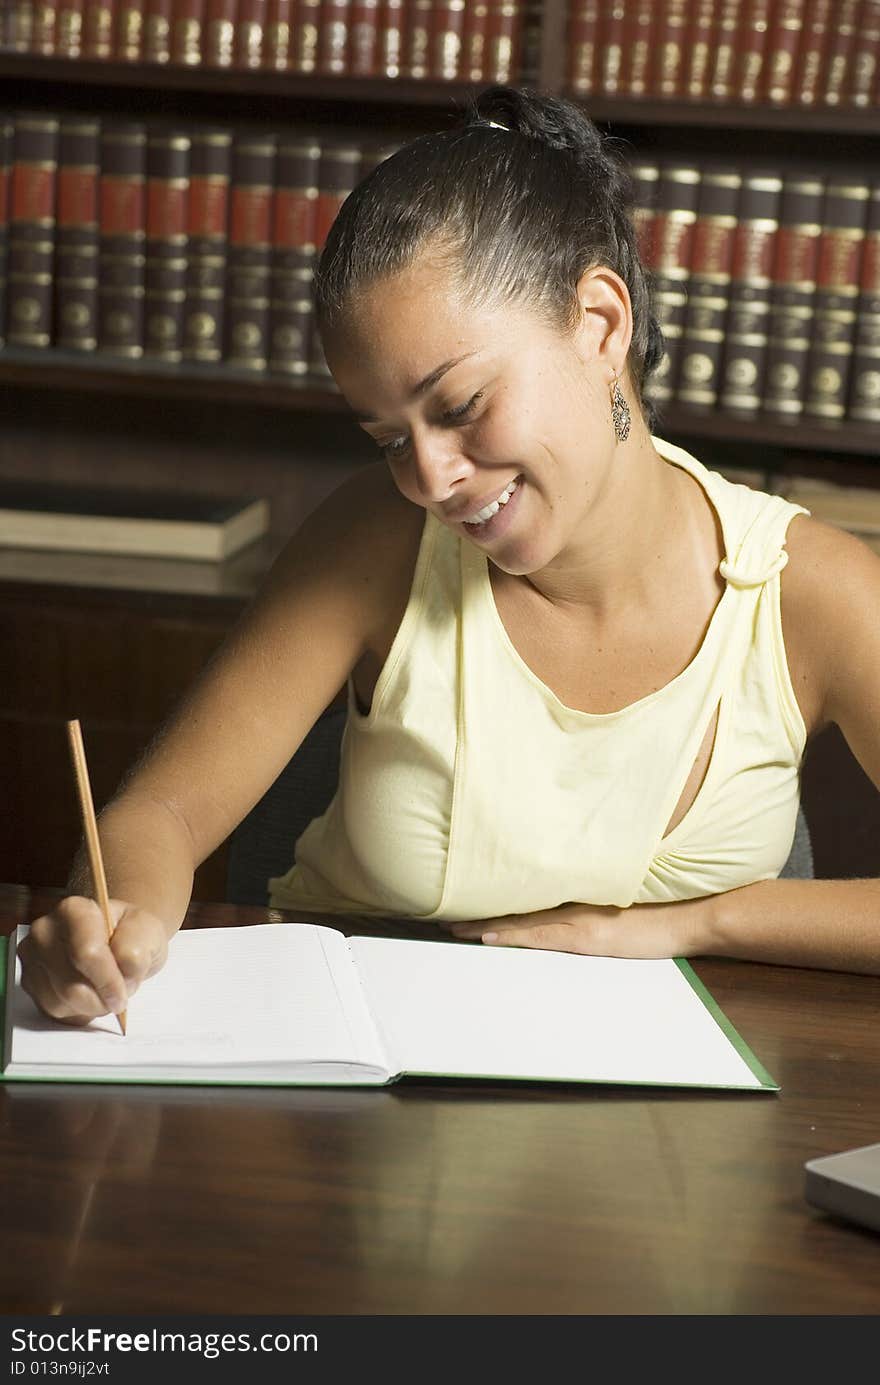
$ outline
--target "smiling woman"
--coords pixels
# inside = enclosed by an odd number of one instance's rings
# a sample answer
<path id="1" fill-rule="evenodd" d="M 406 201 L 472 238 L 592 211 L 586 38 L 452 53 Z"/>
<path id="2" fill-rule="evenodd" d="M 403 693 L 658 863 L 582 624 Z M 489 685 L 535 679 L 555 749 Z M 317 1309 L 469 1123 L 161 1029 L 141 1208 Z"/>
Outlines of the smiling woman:
<path id="1" fill-rule="evenodd" d="M 341 391 L 383 457 L 337 491 L 295 535 L 256 602 L 100 819 L 106 867 L 118 925 L 109 946 L 96 908 L 75 895 L 32 926 L 24 959 L 24 984 L 48 1012 L 73 1021 L 125 1005 L 131 990 L 160 966 L 190 897 L 193 871 L 262 796 L 345 680 L 350 691 L 338 786 L 330 805 L 291 845 L 291 869 L 270 882 L 272 903 L 306 912 L 408 917 L 485 942 L 639 957 L 711 954 L 856 970 L 880 971 L 880 882 L 779 880 L 794 836 L 803 752 L 810 736 L 834 720 L 874 783 L 880 782 L 880 560 L 854 538 L 813 521 L 801 506 L 732 483 L 656 435 L 643 387 L 663 352 L 630 216 L 632 186 L 614 149 L 574 104 L 521 89 L 491 87 L 464 114 L 458 128 L 416 139 L 374 170 L 344 203 L 325 245 L 316 278 L 316 307 L 326 358 Z"/>

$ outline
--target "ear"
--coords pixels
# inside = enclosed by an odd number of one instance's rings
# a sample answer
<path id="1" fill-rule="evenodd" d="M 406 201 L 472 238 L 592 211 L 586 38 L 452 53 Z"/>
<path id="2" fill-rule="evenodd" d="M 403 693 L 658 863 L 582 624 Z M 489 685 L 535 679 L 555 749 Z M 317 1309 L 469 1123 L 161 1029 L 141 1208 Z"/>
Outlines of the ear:
<path id="1" fill-rule="evenodd" d="M 623 374 L 632 335 L 633 324 L 631 300 L 627 286 L 618 273 L 604 265 L 595 265 L 584 271 L 578 282 L 577 294 L 580 311 L 578 336 L 587 361 L 599 361 L 607 371 L 609 380 L 615 376 Z"/>

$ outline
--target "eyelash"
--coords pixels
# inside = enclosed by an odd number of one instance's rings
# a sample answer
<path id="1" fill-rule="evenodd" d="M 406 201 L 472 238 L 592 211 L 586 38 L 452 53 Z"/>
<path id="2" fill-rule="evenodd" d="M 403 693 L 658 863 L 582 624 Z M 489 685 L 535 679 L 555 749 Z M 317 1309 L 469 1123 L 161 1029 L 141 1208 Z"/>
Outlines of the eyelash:
<path id="1" fill-rule="evenodd" d="M 470 414 L 476 404 L 482 397 L 483 391 L 478 391 L 469 401 L 455 409 L 450 410 L 442 415 L 442 421 L 452 423 L 456 422 Z M 402 455 L 403 449 L 395 450 L 394 445 L 400 439 L 395 439 L 390 443 L 377 443 L 380 451 L 387 460 L 394 460 Z"/>

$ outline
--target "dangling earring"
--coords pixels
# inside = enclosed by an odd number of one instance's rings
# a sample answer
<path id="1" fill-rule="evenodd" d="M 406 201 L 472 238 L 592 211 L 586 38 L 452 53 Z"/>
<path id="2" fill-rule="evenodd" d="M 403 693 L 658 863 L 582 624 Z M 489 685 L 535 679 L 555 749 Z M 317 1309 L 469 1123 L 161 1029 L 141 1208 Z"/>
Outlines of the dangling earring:
<path id="1" fill-rule="evenodd" d="M 616 439 L 620 442 L 625 442 L 629 434 L 631 421 L 631 412 L 626 400 L 620 389 L 616 374 L 612 383 L 612 421 Z"/>

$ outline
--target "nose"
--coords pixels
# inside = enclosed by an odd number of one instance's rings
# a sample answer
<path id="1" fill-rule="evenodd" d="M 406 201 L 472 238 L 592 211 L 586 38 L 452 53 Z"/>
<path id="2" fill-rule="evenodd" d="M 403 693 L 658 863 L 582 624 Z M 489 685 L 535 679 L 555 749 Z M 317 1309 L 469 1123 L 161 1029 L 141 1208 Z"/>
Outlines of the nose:
<path id="1" fill-rule="evenodd" d="M 472 465 L 462 449 L 460 436 L 454 433 L 429 430 L 418 438 L 413 437 L 411 441 L 412 478 L 422 503 L 440 503 L 450 498 L 459 484 L 467 479 L 471 473 Z"/>

